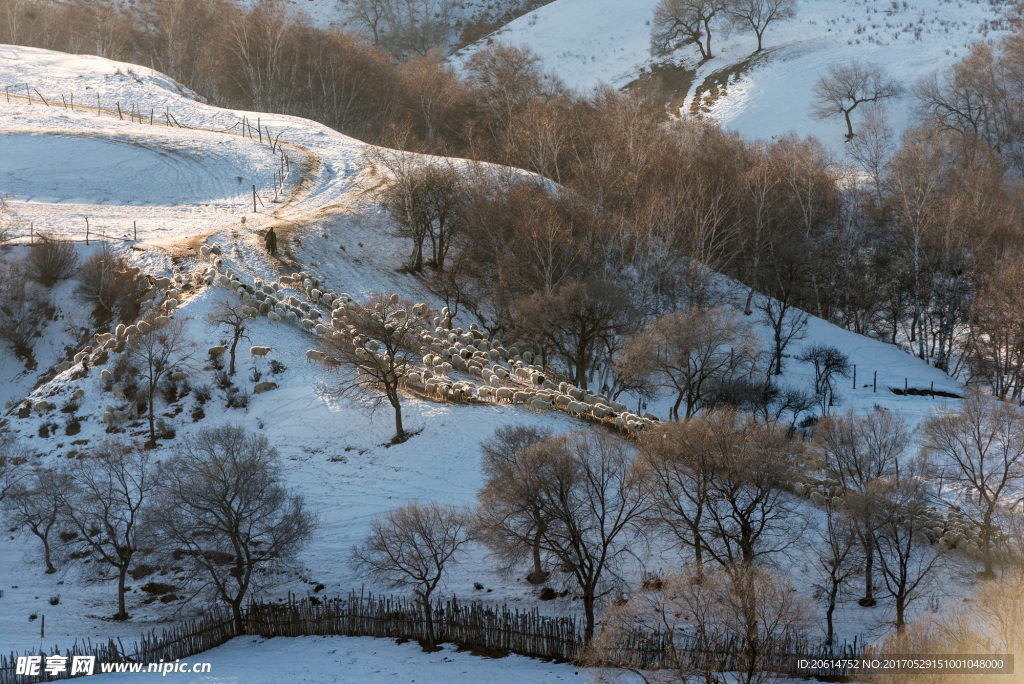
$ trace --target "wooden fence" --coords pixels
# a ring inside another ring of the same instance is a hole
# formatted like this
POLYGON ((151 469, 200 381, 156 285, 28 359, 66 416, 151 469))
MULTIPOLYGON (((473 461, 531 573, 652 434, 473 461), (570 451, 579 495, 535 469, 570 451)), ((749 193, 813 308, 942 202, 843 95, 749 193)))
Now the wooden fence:
POLYGON ((109 640, 105 643, 94 643, 90 640, 76 641, 70 649, 62 650, 56 647, 48 652, 11 653, 8 657, 0 655, 0 684, 29 684, 70 678, 70 667, 72 656, 95 656, 97 664, 95 673, 99 674, 99 663, 148 663, 186 658, 223 644, 238 635, 231 616, 218 609, 206 616, 165 629, 159 635, 155 630, 128 648, 119 640, 109 640), (43 667, 48 656, 61 655, 68 658, 66 670, 50 676, 42 666, 39 675, 18 675, 16 667, 19 656, 43 656, 43 667))
MULTIPOLYGON (((361 595, 353 592, 347 597, 323 601, 308 598, 283 604, 254 603, 248 609, 246 619, 246 632, 267 637, 317 635, 366 636, 418 640, 426 638, 425 619, 419 604, 404 597, 361 595)), ((510 610, 506 605, 490 606, 476 602, 464 603, 454 599, 433 606, 433 624, 437 643, 450 642, 478 649, 497 650, 533 657, 573 661, 581 655, 583 646, 582 629, 574 617, 545 617, 537 611, 510 610)))
MULTIPOLYGON (((396 639, 421 640, 426 638, 425 618, 417 602, 403 597, 366 595, 352 592, 346 598, 322 599, 311 597, 279 603, 253 602, 245 608, 243 633, 267 637, 293 637, 317 635, 362 636, 396 639)), ((560 661, 578 661, 583 654, 583 626, 575 617, 548 617, 535 610, 521 610, 475 602, 461 602, 454 598, 434 605, 432 615, 436 641, 496 655, 508 653, 560 661)), ((15 674, 18 655, 44 656, 61 655, 71 658, 77 655, 95 656, 97 663, 131 662, 144 664, 187 658, 220 645, 239 635, 229 614, 217 610, 206 617, 145 635, 129 649, 119 640, 95 644, 90 641, 76 642, 71 649, 0 656, 0 684, 24 684, 70 678, 70 672, 29 676, 15 674)), ((663 633, 634 633, 605 660, 606 665, 650 670, 663 669, 679 662, 710 671, 742 671, 748 661, 740 637, 729 637, 710 644, 663 633)), ((803 677, 813 674, 799 667, 798 660, 852 658, 863 655, 856 642, 826 647, 796 636, 785 636, 763 645, 757 661, 759 669, 803 677)), ((850 675, 843 667, 813 671, 817 677, 841 677, 850 675)))

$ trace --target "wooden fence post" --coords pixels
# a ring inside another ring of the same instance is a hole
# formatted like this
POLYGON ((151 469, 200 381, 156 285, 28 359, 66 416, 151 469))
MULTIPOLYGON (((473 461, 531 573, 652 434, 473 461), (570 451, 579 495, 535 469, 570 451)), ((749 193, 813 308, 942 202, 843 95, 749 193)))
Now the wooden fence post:
POLYGON ((86 226, 86 244, 88 247, 89 243, 89 233, 90 231, 89 226, 89 222, 88 217, 85 218, 86 226))
POLYGON ((117 111, 119 116, 119 119, 123 121, 123 117, 121 109, 119 105, 119 102, 116 102, 117 111))
POLYGON ((856 377, 857 373, 857 368, 856 364, 853 364, 853 387, 854 391, 857 387, 856 377))
POLYGON ((137 223, 134 219, 133 222, 134 239, 137 243, 137 223))
POLYGON ((905 376, 905 382, 904 395, 907 395, 908 387, 908 380, 905 376))
POLYGON ((874 371, 873 388, 873 392, 877 393, 877 370, 874 371))
POLYGON ((32 102, 31 93, 28 85, 27 83, 25 84, 28 101, 28 102, 31 106, 32 102))
POLYGON ((262 130, 260 117, 258 117, 257 122, 257 130, 259 135, 259 139, 262 144, 263 141, 262 130))
POLYGON ((252 187, 253 199, 253 210, 254 214, 257 211, 256 206, 256 188, 255 183, 252 187))

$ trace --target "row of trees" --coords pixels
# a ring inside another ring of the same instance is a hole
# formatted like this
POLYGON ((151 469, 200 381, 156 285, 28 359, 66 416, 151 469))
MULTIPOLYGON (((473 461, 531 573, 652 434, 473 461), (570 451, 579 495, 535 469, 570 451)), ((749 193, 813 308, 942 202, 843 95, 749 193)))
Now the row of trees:
POLYGON ((527 579, 536 585, 560 578, 581 598, 587 643, 595 639, 598 606, 610 596, 620 596, 641 570, 652 545, 674 548, 686 572, 653 580, 605 616, 605 632, 594 642, 611 652, 643 621, 667 619, 693 637, 725 634, 741 636, 752 677, 770 640, 807 627, 808 609, 770 569, 794 553, 795 546, 811 543, 828 644, 834 639, 834 610, 855 576, 864 577, 863 606, 874 605, 878 579, 892 601, 896 631, 906 629, 908 607, 929 593, 938 569, 952 559, 948 544, 930 540, 934 523, 919 513, 932 500, 936 475, 961 494, 961 508, 981 527, 983 576, 992 577, 998 555, 993 541, 996 528, 1011 530, 1020 523, 1021 487, 1024 483, 1024 411, 974 393, 958 410, 938 410, 923 429, 921 457, 908 456, 913 438, 903 418, 879 409, 861 418, 851 413, 824 419, 810 443, 789 437, 786 430, 733 411, 719 411, 663 426, 632 444, 605 432, 581 431, 565 434, 518 426, 503 427, 482 444, 484 483, 473 512, 436 504, 409 504, 376 519, 366 541, 352 550, 355 563, 379 580, 413 588, 426 611, 447 570, 470 541, 483 542, 506 572, 528 569, 527 579), (825 471, 828 485, 818 500, 823 516, 808 516, 791 493, 804 463, 809 460, 825 471))
POLYGON ((117 582, 117 620, 127 620, 126 584, 129 574, 139 579, 158 567, 182 569, 179 577, 191 597, 201 595, 227 604, 240 628, 244 599, 268 579, 271 569, 287 566, 318 523, 301 498, 283 484, 279 454, 266 439, 235 425, 203 430, 178 442, 173 456, 158 464, 147 450, 130 441, 110 439, 96 446, 83 458, 47 467, 27 465, 12 442, 4 442, 0 463, 0 481, 8 482, 0 501, 8 524, 40 539, 46 572, 53 574, 62 563, 78 563, 89 578, 117 582), (4 472, 3 464, 19 463, 4 472))
POLYGON ((651 36, 652 53, 657 54, 669 53, 691 43, 697 45, 702 62, 713 57, 711 46, 712 29, 726 31, 730 28, 749 30, 757 37, 757 53, 763 49, 763 37, 769 26, 773 23, 794 17, 796 12, 795 0, 661 0, 655 8, 651 36))

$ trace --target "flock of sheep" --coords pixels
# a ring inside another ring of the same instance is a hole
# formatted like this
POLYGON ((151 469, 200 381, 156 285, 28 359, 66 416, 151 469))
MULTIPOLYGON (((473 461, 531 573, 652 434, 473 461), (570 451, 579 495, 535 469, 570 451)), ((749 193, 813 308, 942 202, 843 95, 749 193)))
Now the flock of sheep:
MULTIPOLYGON (((403 380, 406 388, 436 399, 455 402, 474 400, 523 404, 537 410, 559 409, 578 417, 608 423, 633 434, 653 425, 658 419, 650 414, 639 415, 629 412, 624 404, 552 379, 550 371, 535 363, 536 356, 532 350, 501 346, 500 340, 489 340, 473 323, 468 330, 447 330, 452 318, 447 308, 434 316, 427 303, 413 306, 413 315, 433 323, 433 331, 426 327, 420 332, 423 367, 407 374, 403 380), (452 378, 454 371, 475 376, 483 381, 479 386, 470 381, 452 378)), ((287 322, 319 337, 343 328, 346 308, 359 306, 347 293, 336 293, 325 288, 317 277, 304 271, 280 276, 277 282, 267 284, 257 278, 251 286, 242 282, 233 270, 225 267, 220 246, 212 245, 201 249, 202 254, 212 262, 204 277, 205 282, 227 288, 272 323, 287 322), (318 307, 323 307, 332 313, 329 326, 318 307), (287 293, 288 288, 304 293, 305 301, 287 293)), ((340 367, 340 360, 318 349, 309 349, 305 360, 330 368, 340 367)), ((250 350, 252 357, 263 358, 271 348, 254 346, 250 350)), ((211 357, 225 352, 222 347, 209 349, 211 357)), ((254 391, 265 391, 274 387, 269 386, 254 391)))
MULTIPOLYGON (((900 511, 898 521, 909 529, 915 530, 914 541, 925 545, 940 543, 946 549, 957 549, 976 560, 983 556, 981 527, 954 506, 947 506, 945 516, 934 506, 912 502, 900 511)), ((846 493, 838 483, 830 480, 816 480, 808 482, 795 481, 792 491, 798 496, 808 499, 817 506, 822 507, 827 503, 839 509, 845 508, 846 493)), ((1020 554, 1021 550, 1012 549, 1011 536, 998 529, 993 529, 992 544, 994 556, 997 560, 1005 561, 1020 554)))

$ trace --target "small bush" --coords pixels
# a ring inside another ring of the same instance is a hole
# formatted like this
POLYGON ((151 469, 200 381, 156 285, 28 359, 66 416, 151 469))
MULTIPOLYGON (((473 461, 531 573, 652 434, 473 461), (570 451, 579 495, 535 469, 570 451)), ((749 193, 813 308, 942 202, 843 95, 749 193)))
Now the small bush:
POLYGON ((50 435, 49 425, 45 423, 39 426, 38 433, 39 438, 48 438, 50 435))
POLYGON ((141 590, 146 593, 154 595, 168 594, 176 590, 176 586, 170 584, 158 582, 149 582, 141 587, 141 590))
POLYGON ((220 369, 214 374, 215 384, 220 390, 229 391, 233 388, 233 384, 229 374, 226 370, 220 369))
POLYGON ((80 421, 76 418, 72 418, 65 426, 65 434, 68 436, 72 436, 78 434, 81 430, 81 425, 80 421))
POLYGON ((193 422, 197 422, 205 417, 205 412, 202 404, 196 404, 193 408, 190 414, 193 422))
POLYGON ((78 260, 78 256, 71 242, 64 240, 40 236, 40 240, 31 246, 23 261, 23 265, 27 277, 31 280, 47 287, 51 287, 61 280, 69 278, 74 275, 78 260))
POLYGON ((80 301, 94 307, 94 312, 98 318, 105 319, 116 316, 123 321, 133 320, 138 317, 142 298, 149 285, 139 268, 131 264, 125 257, 104 245, 101 251, 91 256, 82 266, 78 274, 78 286, 75 295, 80 301))
POLYGON ((277 360, 272 360, 269 362, 269 366, 271 374, 276 375, 283 373, 286 369, 286 365, 277 360))
POLYGON ((210 400, 212 396, 212 388, 207 384, 194 386, 193 394, 199 406, 201 406, 210 400))
POLYGON ((154 566, 146 564, 140 564, 129 571, 130 576, 137 581, 156 572, 157 568, 154 566))
POLYGON ((258 368, 255 364, 252 368, 249 378, 252 383, 258 383, 261 379, 263 374, 258 368))
POLYGON ((159 387, 162 397, 167 405, 175 403, 179 398, 179 388, 177 383, 166 378, 160 382, 159 387))
POLYGON ((58 595, 50 597, 49 600, 49 604, 55 606, 59 604, 60 602, 60 596, 58 593, 58 595))
POLYGON ((249 404, 250 396, 248 392, 238 390, 237 388, 232 387, 227 394, 227 400, 226 404, 227 408, 247 408, 249 404))

